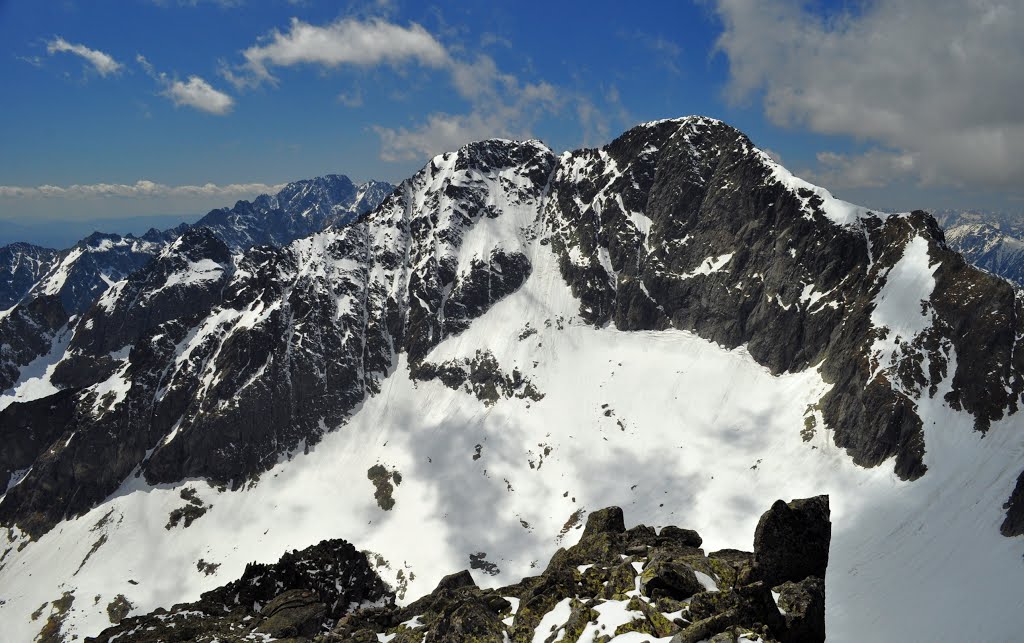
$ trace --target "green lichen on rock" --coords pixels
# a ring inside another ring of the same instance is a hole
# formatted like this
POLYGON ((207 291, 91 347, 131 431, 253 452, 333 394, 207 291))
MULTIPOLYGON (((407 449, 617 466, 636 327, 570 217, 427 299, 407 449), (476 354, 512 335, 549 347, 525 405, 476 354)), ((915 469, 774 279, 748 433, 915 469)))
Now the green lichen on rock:
POLYGON ((591 622, 596 622, 601 615, 589 605, 577 599, 573 599, 570 603, 570 615, 565 624, 563 632, 559 640, 568 643, 577 643, 587 625, 591 622))

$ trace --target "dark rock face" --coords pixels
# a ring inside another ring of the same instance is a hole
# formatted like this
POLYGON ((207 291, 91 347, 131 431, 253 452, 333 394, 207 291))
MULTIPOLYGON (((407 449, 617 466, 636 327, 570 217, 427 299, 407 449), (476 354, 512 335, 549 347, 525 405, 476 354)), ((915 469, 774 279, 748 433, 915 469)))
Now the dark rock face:
POLYGON ((609 507, 589 514, 585 525, 583 537, 593 536, 604 533, 617 534, 621 534, 625 532, 624 517, 621 508, 617 507, 609 507))
POLYGON ((754 538, 754 565, 753 576, 773 587, 787 581, 798 582, 809 576, 825 579, 831 535, 831 526, 828 496, 818 496, 810 499, 797 500, 787 503, 779 500, 759 519, 754 538))
POLYGON ((329 628, 356 607, 394 605, 394 595, 372 569, 364 554, 343 540, 328 540, 304 550, 287 553, 275 565, 249 564, 240 579, 204 594, 198 602, 177 605, 169 610, 160 609, 149 615, 124 618, 116 625, 87 640, 100 643, 121 639, 146 643, 163 641, 210 640, 232 641, 253 640, 253 634, 307 641, 329 628))
POLYGON ((1018 478, 1014 489, 1004 506, 1007 510, 1007 514, 1001 526, 1001 533, 1008 537, 1024 535, 1024 472, 1022 472, 1018 478))
POLYGON ((46 295, 31 300, 16 307, 0 319, 0 391, 5 391, 16 383, 22 368, 38 357, 49 352, 53 341, 67 326, 69 318, 56 295, 46 295))
POLYGON ((647 595, 655 599, 665 597, 680 601, 687 599, 703 589, 693 570, 688 566, 665 557, 658 557, 650 560, 645 567, 641 579, 641 590, 647 595))
POLYGON ((786 643, 824 641, 826 637, 825 616, 825 584, 823 579, 811 576, 798 583, 786 582, 779 589, 778 607, 784 612, 786 631, 782 639, 786 643))
MULTIPOLYGON (((28 531, 44 530, 65 516, 105 499, 140 462, 155 440, 152 431, 162 424, 152 416, 152 397, 175 346, 187 334, 188 324, 206 316, 222 282, 230 275, 230 257, 226 246, 205 229, 195 229, 187 232, 145 269, 134 274, 86 314, 52 380, 79 392, 76 396, 59 395, 62 425, 52 428, 60 434, 42 449, 24 483, 9 491, 0 505, 0 521, 18 515, 28 531), (88 387, 107 381, 114 390, 107 392, 88 387)), ((27 404, 34 436, 51 435, 44 405, 53 397, 27 404)))
POLYGON ((0 443, 4 444, 0 452, 0 488, 7 489, 13 474, 19 471, 25 471, 59 438, 65 435, 65 429, 72 420, 75 410, 75 399, 79 391, 72 389, 67 389, 54 395, 38 400, 22 403, 15 402, 0 412, 0 443))
POLYGON ((5 310, 17 304, 49 269, 59 251, 20 242, 0 247, 0 310, 5 310))
POLYGON ((558 256, 561 273, 581 302, 580 316, 596 325, 614 323, 619 329, 685 329, 728 347, 745 346, 753 358, 775 373, 803 370, 816 363, 832 387, 817 406, 836 441, 862 466, 874 466, 895 455, 897 474, 910 480, 925 474, 922 425, 915 411, 920 397, 934 395, 941 380, 952 374, 955 388, 946 401, 975 415, 979 429, 1018 409, 1024 388, 1024 353, 1012 349, 1022 333, 1023 309, 1010 284, 967 266, 947 245, 935 221, 924 212, 885 218, 866 213, 840 225, 830 217, 830 204, 808 187, 788 187, 742 133, 711 119, 691 118, 643 125, 630 130, 602 149, 576 151, 561 161, 552 179, 546 204, 547 240, 558 256), (925 240, 930 264, 937 264, 935 289, 925 311, 934 314, 932 327, 899 350, 890 368, 879 371, 874 367, 888 356, 874 351, 873 342, 890 331, 872 327, 871 315, 889 272, 915 237, 925 240), (973 358, 957 361, 955 373, 946 373, 952 351, 973 358), (994 351, 976 350, 983 343, 994 351))

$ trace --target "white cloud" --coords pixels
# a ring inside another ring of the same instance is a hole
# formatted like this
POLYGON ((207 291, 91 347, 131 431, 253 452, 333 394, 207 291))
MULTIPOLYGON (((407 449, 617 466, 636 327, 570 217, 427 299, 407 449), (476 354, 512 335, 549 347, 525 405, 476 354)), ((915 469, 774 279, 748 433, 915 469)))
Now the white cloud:
POLYGON ((264 193, 275 193, 284 187, 284 184, 274 185, 259 183, 252 183, 219 185, 212 183, 201 185, 185 185, 171 186, 147 180, 140 180, 133 184, 113 184, 109 183, 87 184, 75 184, 68 186, 43 185, 37 186, 0 186, 0 198, 60 198, 67 199, 119 197, 126 198, 206 197, 229 197, 252 196, 264 193))
POLYGON ((163 93, 179 106, 184 105, 214 114, 221 115, 229 113, 233 107, 234 101, 230 96, 214 88, 201 77, 193 75, 185 82, 178 80, 171 81, 163 93))
POLYGON ((850 155, 827 152, 821 152, 816 155, 819 166, 818 170, 807 173, 807 178, 817 183, 822 183, 835 188, 872 188, 883 187, 894 182, 914 178, 918 172, 918 159, 912 154, 905 152, 895 152, 878 149, 873 149, 862 154, 850 155))
POLYGON ((501 73, 490 58, 480 57, 476 62, 469 64, 454 62, 450 66, 452 81, 459 93, 471 103, 471 110, 465 114, 432 113, 421 125, 411 128, 388 128, 380 126, 372 127, 382 141, 381 158, 386 161, 396 161, 422 159, 455 149, 472 141, 497 137, 519 139, 531 138, 532 125, 543 115, 557 111, 564 101, 554 86, 545 82, 521 84, 514 76, 501 73))
POLYGON ((432 156, 442 152, 455 149, 471 141, 497 137, 516 138, 518 134, 509 129, 509 123, 503 122, 497 117, 490 117, 479 112, 459 115, 435 113, 428 116, 426 122, 419 126, 409 129, 403 127, 395 129, 376 126, 372 128, 381 139, 381 158, 386 161, 414 160, 432 156))
POLYGON ((818 133, 848 135, 875 142, 891 151, 873 151, 859 157, 823 156, 824 169, 849 184, 878 185, 887 181, 886 170, 899 179, 911 174, 923 183, 1013 187, 1024 183, 1024 52, 1019 35, 1024 28, 1024 3, 989 0, 881 0, 857 5, 857 10, 824 17, 804 9, 805 4, 775 0, 715 0, 725 29, 717 44, 729 59, 731 78, 728 91, 735 100, 759 95, 768 118, 776 124, 808 128, 818 133))
POLYGON ((262 42, 243 51, 245 74, 237 74, 231 70, 226 70, 225 77, 240 85, 276 80, 270 72, 270 67, 286 67, 301 64, 312 64, 332 68, 348 65, 366 67, 384 64, 395 66, 412 61, 431 67, 442 67, 449 63, 447 50, 420 25, 413 23, 405 27, 377 18, 363 21, 352 18, 345 18, 324 26, 316 26, 293 17, 287 32, 275 30, 263 38, 262 42))
POLYGON ((80 57, 90 64, 95 71, 104 77, 119 73, 124 66, 108 54, 99 50, 91 49, 81 44, 70 43, 61 37, 56 37, 47 43, 47 53, 51 55, 58 53, 70 53, 80 57))
POLYGON ((144 70, 149 75, 163 87, 162 95, 171 99, 176 106, 187 106, 216 115, 225 115, 233 109, 234 99, 229 95, 213 87, 204 79, 196 75, 189 76, 187 82, 171 78, 165 73, 156 71, 146 58, 140 54, 136 57, 136 61, 144 70))
MULTIPOLYGON (((381 139, 381 158, 390 162, 428 157, 478 139, 500 136, 522 138, 529 137, 532 124, 543 114, 556 111, 564 102, 555 87, 545 82, 523 83, 514 75, 502 72, 491 57, 482 55, 471 58, 457 57, 431 33, 417 23, 402 26, 378 17, 362 19, 349 17, 319 27, 293 17, 287 31, 274 30, 241 53, 246 62, 234 67, 224 65, 221 74, 238 88, 253 87, 265 82, 278 83, 272 70, 302 64, 334 69, 346 66, 365 68, 384 65, 395 68, 411 63, 446 72, 458 95, 468 103, 469 109, 465 114, 431 113, 417 125, 393 128, 376 125, 371 128, 381 139)), ((338 94, 338 101, 350 107, 362 104, 362 93, 356 89, 338 94)))

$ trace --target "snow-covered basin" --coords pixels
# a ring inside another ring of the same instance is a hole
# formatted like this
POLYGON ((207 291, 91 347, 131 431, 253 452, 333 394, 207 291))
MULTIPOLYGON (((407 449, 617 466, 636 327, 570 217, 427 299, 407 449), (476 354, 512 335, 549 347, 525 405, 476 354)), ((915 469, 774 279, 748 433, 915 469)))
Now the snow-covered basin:
POLYGON ((132 477, 108 502, 8 557, 0 578, 4 601, 0 614, 11 641, 31 640, 42 625, 25 617, 66 590, 77 596, 64 631, 89 636, 108 624, 104 606, 121 593, 141 612, 187 600, 239 576, 248 561, 274 562, 284 551, 339 537, 382 555, 392 566, 381 572, 393 582, 399 569, 409 578, 406 601, 431 590, 441 576, 470 566, 469 554, 482 553, 502 571, 495 577, 473 570, 479 585, 498 586, 540 571, 558 546, 573 544, 581 533, 569 518, 610 504, 623 506, 627 524, 678 525, 699 530, 707 548, 750 548, 757 518, 776 500, 830 493, 834 535, 827 583, 829 640, 1015 640, 1024 625, 1024 541, 1000 537, 1001 506, 1013 487, 1024 453, 1024 433, 1017 415, 995 423, 984 439, 972 430, 971 418, 942 406, 942 393, 920 404, 926 434, 928 474, 912 484, 898 480, 889 464, 870 470, 857 467, 821 428, 808 443, 800 438, 805 413, 827 388, 815 371, 774 377, 740 349, 730 351, 685 332, 626 332, 588 327, 573 319, 577 306, 552 263, 534 256, 534 273, 523 289, 499 303, 467 331, 440 344, 429 358, 436 361, 473 356, 478 348, 491 349, 506 373, 517 367, 545 396, 541 401, 507 399, 488 407, 463 390, 453 391, 436 382, 411 382, 404 361, 348 423, 329 434, 307 456, 299 453, 244 490, 220 492, 198 480, 159 488, 132 477), (393 511, 378 508, 366 470, 378 462, 401 473, 393 511), (188 528, 165 529, 170 511, 185 504, 178 493, 188 484, 213 508, 188 528), (211 577, 197 571, 198 559, 221 565, 211 577), (71 576, 103 532, 108 540, 71 576), (519 339, 527 325, 539 332, 519 339), (91 531, 111 510, 108 524, 91 531))

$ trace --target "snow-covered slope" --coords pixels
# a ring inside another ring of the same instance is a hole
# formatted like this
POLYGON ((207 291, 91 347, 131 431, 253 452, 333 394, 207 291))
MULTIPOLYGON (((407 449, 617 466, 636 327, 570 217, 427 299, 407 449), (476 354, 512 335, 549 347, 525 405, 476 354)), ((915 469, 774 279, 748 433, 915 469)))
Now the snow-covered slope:
MULTIPOLYGON (((17 641, 32 638, 64 592, 75 597, 62 631, 81 636, 104 629, 107 604, 123 593, 137 614, 189 599, 240 574, 250 560, 274 561, 285 551, 339 536, 379 554, 379 572, 411 597, 432 590, 441 574, 470 565, 478 583, 496 586, 530 573, 557 546, 580 538, 575 523, 590 509, 620 504, 629 523, 686 524, 715 544, 746 549, 761 509, 777 498, 831 495, 833 535, 827 590, 829 635, 835 640, 996 640, 1013 640, 1023 624, 1021 540, 1001 535, 1024 450, 1019 408, 1024 387, 1022 300, 1005 282, 972 268, 946 247, 933 219, 920 212, 884 217, 842 202, 786 173, 734 129, 711 119, 693 117, 640 125, 603 148, 556 155, 538 142, 483 141, 435 158, 366 217, 274 249, 261 246, 234 260, 218 239, 192 235, 114 288, 84 315, 50 380, 66 390, 57 395, 11 404, 0 413, 0 437, 31 436, 5 465, 9 479, 0 518, 9 527, 0 564, 1 616, 17 641), (965 611, 964 596, 985 595, 965 611)), ((1023 496, 1010 503, 1011 517, 1024 506, 1023 496)))

